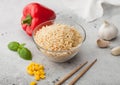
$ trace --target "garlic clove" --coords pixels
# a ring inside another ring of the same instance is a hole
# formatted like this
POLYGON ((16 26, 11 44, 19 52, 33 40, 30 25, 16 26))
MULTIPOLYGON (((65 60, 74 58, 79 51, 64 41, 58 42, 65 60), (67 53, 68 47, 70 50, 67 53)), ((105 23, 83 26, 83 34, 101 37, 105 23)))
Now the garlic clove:
POLYGON ((106 41, 102 39, 98 39, 97 42, 98 47, 103 48, 107 48, 109 46, 110 42, 108 41, 106 41))
POLYGON ((117 37, 118 31, 118 30, 115 25, 112 24, 106 21, 104 21, 103 26, 102 24, 98 31, 98 34, 101 39, 110 40, 111 40, 117 37))
POLYGON ((116 46, 118 47, 114 47, 111 51, 111 54, 115 56, 116 56, 120 55, 120 46, 116 46))

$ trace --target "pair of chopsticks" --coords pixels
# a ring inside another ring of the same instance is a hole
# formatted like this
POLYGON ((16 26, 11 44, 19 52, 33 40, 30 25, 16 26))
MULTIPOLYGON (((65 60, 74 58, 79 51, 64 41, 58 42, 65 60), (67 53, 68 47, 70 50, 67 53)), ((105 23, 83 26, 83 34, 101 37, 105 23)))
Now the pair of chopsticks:
MULTIPOLYGON (((66 81, 68 79, 80 69, 89 62, 87 60, 85 63, 81 64, 74 69, 69 73, 67 74, 69 75, 67 75, 58 81, 55 85, 60 85, 66 81)), ((92 63, 85 68, 72 80, 68 85, 74 85, 78 80, 80 78, 94 65, 97 60, 96 58, 92 63)))

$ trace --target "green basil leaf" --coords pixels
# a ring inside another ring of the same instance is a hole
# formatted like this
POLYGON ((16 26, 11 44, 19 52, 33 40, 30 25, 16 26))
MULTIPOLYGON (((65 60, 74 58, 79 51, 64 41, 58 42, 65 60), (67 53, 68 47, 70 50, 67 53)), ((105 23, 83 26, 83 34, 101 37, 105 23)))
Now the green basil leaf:
POLYGON ((21 58, 22 58, 26 60, 32 60, 32 55, 29 49, 28 49, 24 47, 23 48, 19 48, 17 51, 21 58))
POLYGON ((20 45, 18 42, 14 41, 12 43, 11 41, 8 45, 8 48, 13 51, 17 51, 20 45))

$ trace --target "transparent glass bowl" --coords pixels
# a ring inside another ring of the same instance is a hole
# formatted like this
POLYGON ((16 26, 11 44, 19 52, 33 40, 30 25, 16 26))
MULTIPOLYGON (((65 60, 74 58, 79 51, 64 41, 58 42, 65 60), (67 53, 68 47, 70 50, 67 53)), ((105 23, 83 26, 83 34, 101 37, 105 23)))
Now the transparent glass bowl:
POLYGON ((46 56, 46 57, 55 62, 64 62, 74 57, 79 51, 79 49, 85 40, 86 36, 86 33, 83 27, 79 24, 74 21, 73 22, 70 18, 69 20, 65 19, 55 19, 57 20, 52 21, 54 20, 47 21, 41 24, 40 24, 34 29, 33 33, 32 37, 33 36, 34 43, 35 43, 40 52, 46 56), (73 48, 69 50, 61 51, 54 51, 46 50, 46 49, 39 46, 36 42, 34 38, 34 36, 35 36, 37 31, 40 29, 41 29, 42 25, 43 26, 54 24, 54 23, 65 24, 71 26, 73 26, 77 29, 75 30, 79 30, 77 31, 81 33, 79 34, 81 34, 83 39, 81 43, 76 47, 73 48))

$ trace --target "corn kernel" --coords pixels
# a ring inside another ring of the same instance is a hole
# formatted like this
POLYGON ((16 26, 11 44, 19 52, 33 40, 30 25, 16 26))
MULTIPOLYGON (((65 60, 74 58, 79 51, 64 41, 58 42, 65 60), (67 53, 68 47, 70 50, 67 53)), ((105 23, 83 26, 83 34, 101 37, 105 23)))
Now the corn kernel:
POLYGON ((33 75, 35 73, 31 72, 33 71, 27 70, 27 72, 29 75, 33 75))
POLYGON ((31 62, 27 68, 27 73, 34 76, 35 77, 35 81, 36 80, 44 79, 45 77, 44 66, 40 64, 40 65, 36 63, 32 62, 31 62))
POLYGON ((36 71, 39 70, 39 66, 35 66, 35 68, 34 68, 36 71))
POLYGON ((36 75, 40 75, 40 73, 41 72, 37 71, 33 74, 36 75))
POLYGON ((40 75, 41 74, 45 74, 46 73, 42 70, 39 70, 40 75))
POLYGON ((44 67, 41 65, 40 64, 39 69, 43 69, 44 71, 44 67))
POLYGON ((39 66, 39 64, 35 63, 35 66, 39 66))
POLYGON ((45 75, 40 75, 40 78, 44 79, 45 77, 45 75))
POLYGON ((38 84, 34 81, 33 81, 29 84, 32 85, 36 85, 38 84))
POLYGON ((36 81, 40 80, 40 76, 36 75, 35 78, 35 80, 38 80, 36 81))
POLYGON ((29 67, 31 66, 27 67, 27 70, 33 71, 31 67, 29 67))

